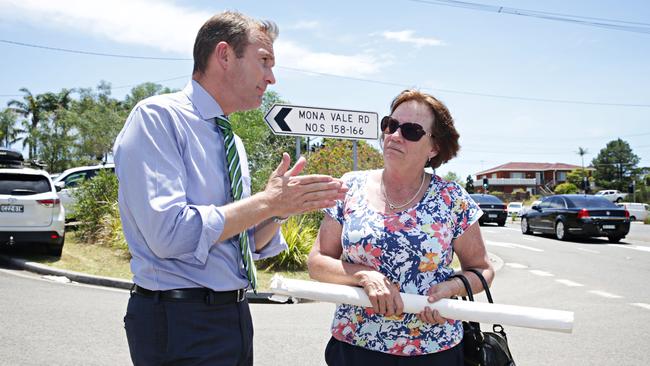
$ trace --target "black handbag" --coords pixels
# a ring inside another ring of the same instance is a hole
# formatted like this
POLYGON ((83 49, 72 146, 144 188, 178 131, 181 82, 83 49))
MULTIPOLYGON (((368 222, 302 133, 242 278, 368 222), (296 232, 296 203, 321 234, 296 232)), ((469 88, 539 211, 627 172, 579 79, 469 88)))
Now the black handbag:
MULTIPOLYGON (((508 346, 506 334, 502 326, 494 323, 492 332, 482 332, 478 322, 463 321, 463 338, 464 366, 516 366, 508 346)), ((481 281, 489 303, 493 303, 492 297, 486 281, 479 270, 472 269, 468 269, 478 276, 481 281)), ((457 274, 452 276, 461 279, 465 287, 469 301, 474 301, 472 290, 469 281, 461 274, 457 274)), ((467 300, 464 296, 462 300, 467 300)))

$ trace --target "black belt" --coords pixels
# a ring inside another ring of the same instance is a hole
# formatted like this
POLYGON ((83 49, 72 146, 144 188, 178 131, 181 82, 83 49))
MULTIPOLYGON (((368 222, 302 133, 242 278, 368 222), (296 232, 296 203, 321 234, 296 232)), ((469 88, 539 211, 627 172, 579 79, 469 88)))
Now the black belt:
POLYGON ((246 289, 242 289, 230 291, 218 292, 205 288, 194 288, 176 289, 160 291, 154 291, 143 288, 135 284, 130 292, 147 297, 156 297, 161 300, 169 300, 195 302, 204 302, 209 305, 219 305, 237 303, 246 300, 246 289))

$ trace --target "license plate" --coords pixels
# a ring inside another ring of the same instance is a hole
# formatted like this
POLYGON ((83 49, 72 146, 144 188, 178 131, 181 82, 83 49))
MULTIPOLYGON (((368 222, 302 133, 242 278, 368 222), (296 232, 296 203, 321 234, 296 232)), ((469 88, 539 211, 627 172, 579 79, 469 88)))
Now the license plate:
POLYGON ((605 230, 615 230, 616 228, 616 226, 614 225, 604 225, 601 227, 605 230))
POLYGON ((22 205, 8 205, 4 204, 6 205, 0 205, 0 212, 15 213, 23 213, 24 211, 24 206, 22 205))
POLYGON ((497 216, 497 214, 489 214, 488 217, 491 218, 496 218, 497 216))

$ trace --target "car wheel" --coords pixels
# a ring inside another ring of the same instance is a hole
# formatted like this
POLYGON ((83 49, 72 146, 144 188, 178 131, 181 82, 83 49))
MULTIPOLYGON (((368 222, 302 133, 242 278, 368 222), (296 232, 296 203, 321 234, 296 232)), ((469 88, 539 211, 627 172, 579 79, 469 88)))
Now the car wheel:
POLYGON ((565 225, 563 221, 559 220, 556 224, 555 229, 555 235, 558 240, 565 240, 567 239, 567 235, 565 225))
POLYGON ((636 217, 635 216, 631 216, 630 219, 630 221, 636 221, 636 217))
POLYGON ((618 203, 622 202, 622 198, 620 197, 616 199, 616 203, 618 203))
POLYGON ((532 232, 528 224, 528 221, 526 217, 522 217, 521 220, 521 230, 523 234, 527 234, 528 235, 532 234, 532 232))
POLYGON ((506 220, 501 221, 497 222, 498 226, 505 226, 506 222, 506 220))
POLYGON ((608 238, 609 242, 614 243, 618 243, 622 238, 621 236, 609 236, 608 238))

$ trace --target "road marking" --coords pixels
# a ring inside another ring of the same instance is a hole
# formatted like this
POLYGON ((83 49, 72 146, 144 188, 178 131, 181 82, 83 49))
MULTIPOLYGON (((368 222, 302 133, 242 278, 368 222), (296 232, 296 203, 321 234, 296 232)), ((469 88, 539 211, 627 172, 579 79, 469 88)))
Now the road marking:
POLYGON ((510 228, 506 227, 503 229, 508 230, 519 232, 521 231, 520 229, 510 228))
POLYGON ((499 246, 509 248, 516 248, 528 250, 536 252, 544 252, 544 250, 519 244, 506 242, 499 242, 488 240, 485 241, 487 245, 499 246))
POLYGON ((611 244, 609 244, 609 246, 616 247, 624 248, 628 249, 632 249, 642 251, 650 252, 650 247, 643 246, 629 245, 611 244))
POLYGON ((495 234, 496 234, 496 232, 491 230, 487 230, 482 228, 481 231, 486 233, 495 234))
POLYGON ((615 299, 622 298, 622 296, 617 295, 603 291, 595 290, 591 290, 587 292, 607 298, 615 299))
POLYGON ((530 241, 534 241, 536 242, 537 240, 533 238, 523 237, 521 238, 524 240, 530 241))
POLYGON ((631 305, 643 308, 647 310, 650 310, 650 304, 642 303, 632 303, 629 305, 631 305))
POLYGON ((569 280, 565 279, 564 279, 556 279, 555 281, 564 285, 571 287, 581 287, 585 285, 569 280))
POLYGON ((578 250, 590 253, 599 254, 601 253, 598 251, 587 249, 581 248, 577 248, 578 250))
POLYGON ((548 272, 540 270, 529 270, 532 274, 544 277, 550 277, 554 276, 554 275, 548 272))
POLYGON ((527 266, 522 264, 516 263, 505 263, 506 266, 517 269, 525 269, 529 267, 527 266))

